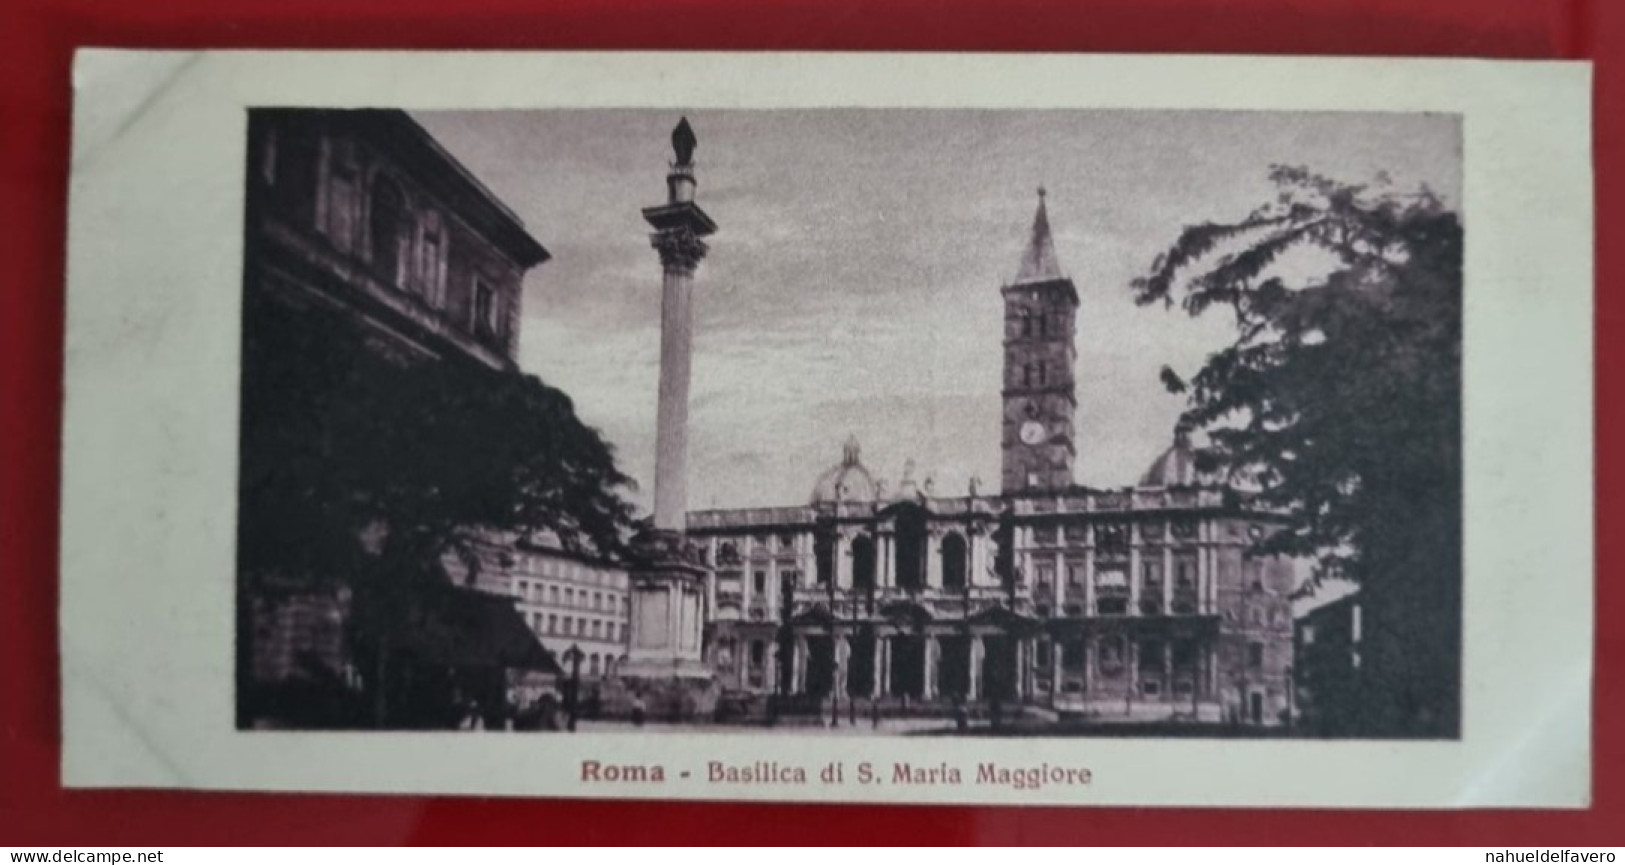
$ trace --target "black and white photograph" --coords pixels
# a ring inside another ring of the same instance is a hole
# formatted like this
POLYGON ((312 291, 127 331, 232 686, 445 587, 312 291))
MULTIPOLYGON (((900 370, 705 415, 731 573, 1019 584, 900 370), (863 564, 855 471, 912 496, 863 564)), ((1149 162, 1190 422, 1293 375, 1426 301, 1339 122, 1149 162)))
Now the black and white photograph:
POLYGON ((1590 797, 1593 607, 1589 77, 1575 64, 1375 59, 1054 55, 222 52, 83 51, 76 66, 63 419, 60 640, 64 786, 671 800, 1293 808, 1583 807, 1590 797))
POLYGON ((1440 114, 1246 112, 865 110, 425 112, 250 109, 246 192, 236 694, 239 727, 907 735, 1456 738, 1460 716, 1462 247, 1460 117, 1440 114))

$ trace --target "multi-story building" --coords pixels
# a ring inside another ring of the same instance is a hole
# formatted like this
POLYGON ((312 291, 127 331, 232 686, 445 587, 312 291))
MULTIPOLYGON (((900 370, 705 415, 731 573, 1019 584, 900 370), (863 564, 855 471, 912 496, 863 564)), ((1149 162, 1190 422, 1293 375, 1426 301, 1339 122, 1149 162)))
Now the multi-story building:
POLYGON ((1364 613, 1361 594, 1343 586, 1345 590, 1341 595, 1299 612, 1295 624, 1295 659, 1294 680, 1296 687, 1294 711, 1306 728, 1315 733, 1332 735, 1345 734, 1358 730, 1366 716, 1362 706, 1364 613))
MULTIPOLYGON (((590 685, 613 676, 626 654, 628 633, 629 587, 626 566, 583 553, 569 551, 546 533, 537 533, 525 539, 489 547, 481 554, 481 567, 475 583, 482 590, 512 598, 525 623, 547 649, 562 662, 573 648, 580 653, 580 676, 590 685)), ((573 672, 565 663, 565 674, 573 672)))
POLYGON ((831 699, 926 708, 960 702, 991 702, 1083 717, 1280 723, 1291 699, 1293 561, 1249 557, 1248 549, 1279 522, 1208 472, 1184 433, 1132 486, 1104 491, 1073 484, 1077 290, 1059 267, 1042 195, 1016 279, 1003 287, 1002 491, 948 494, 907 467, 896 490, 887 490, 864 465, 857 441, 848 441, 840 461, 817 478, 808 503, 789 507, 694 512, 688 516, 689 537, 703 547, 712 571, 707 593, 707 657, 726 688, 817 701, 831 699))
MULTIPOLYGON (((300 334, 339 332, 358 336, 369 349, 398 363, 470 364, 497 370, 515 370, 522 275, 550 257, 517 217, 406 113, 388 110, 255 109, 248 116, 243 307, 244 345, 322 352, 300 334)), ((245 724, 317 701, 270 696, 315 687, 337 703, 367 675, 354 666, 351 580, 344 574, 268 571, 247 565, 239 572, 239 722, 245 724)), ((551 664, 506 598, 446 583, 393 622, 394 671, 401 672, 409 659, 437 668, 551 664)), ((257 370, 245 359, 242 531, 256 531, 255 489, 284 467, 254 450, 280 433, 250 427, 255 424, 299 427, 267 410, 284 383, 259 380, 257 370)), ((305 719, 313 723, 343 722, 328 718, 305 719)))

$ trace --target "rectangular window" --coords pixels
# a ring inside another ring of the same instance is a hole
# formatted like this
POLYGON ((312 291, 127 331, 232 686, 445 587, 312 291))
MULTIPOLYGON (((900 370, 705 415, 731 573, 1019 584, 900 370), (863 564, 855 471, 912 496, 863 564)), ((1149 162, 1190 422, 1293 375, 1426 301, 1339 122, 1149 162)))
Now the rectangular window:
POLYGON ((488 337, 496 335, 496 301, 494 289, 482 280, 476 277, 474 281, 473 302, 473 315, 472 328, 477 335, 488 337))
POLYGON ((557 633, 557 622, 558 618, 556 614, 549 614, 547 618, 547 625, 546 632, 551 635, 557 633))
POLYGON ((1152 561, 1143 561, 1142 566, 1142 585, 1147 588, 1160 588, 1162 581, 1162 566, 1160 562, 1152 561))
POLYGON ((1085 563, 1080 560, 1068 560, 1066 567, 1067 569, 1068 585, 1072 587, 1081 588, 1084 584, 1086 569, 1085 563))
POLYGON ((1096 527, 1096 545, 1101 554, 1111 556, 1126 555, 1130 544, 1128 525, 1120 523, 1106 523, 1096 527))
POLYGON ((1184 589, 1194 588, 1197 576, 1197 563, 1194 558, 1182 556, 1175 559, 1175 577, 1177 586, 1184 589))
POLYGON ((1248 665, 1251 670, 1259 670, 1263 668, 1264 648, 1263 643, 1253 642, 1248 644, 1248 665))
POLYGON ((355 249, 360 221, 361 201, 360 171, 353 142, 341 139, 328 141, 327 177, 328 191, 326 213, 326 232, 336 248, 347 252, 355 249))
POLYGON ((767 572, 763 570, 757 570, 753 572, 752 586, 753 593, 759 597, 765 593, 766 589, 767 572))
POLYGON ((438 213, 431 212, 424 215, 421 233, 419 268, 419 282, 426 300, 433 306, 438 307, 443 304, 443 288, 445 269, 445 236, 438 213))
POLYGON ((595 592, 593 595, 592 608, 596 610, 602 608, 603 604, 603 596, 601 592, 595 592))
POLYGON ((572 588, 566 587, 564 591, 564 602, 566 606, 573 606, 575 603, 575 590, 572 588))
POLYGON ((1053 586, 1055 577, 1055 566, 1051 563, 1040 563, 1035 565, 1035 572, 1038 583, 1044 586, 1053 586))

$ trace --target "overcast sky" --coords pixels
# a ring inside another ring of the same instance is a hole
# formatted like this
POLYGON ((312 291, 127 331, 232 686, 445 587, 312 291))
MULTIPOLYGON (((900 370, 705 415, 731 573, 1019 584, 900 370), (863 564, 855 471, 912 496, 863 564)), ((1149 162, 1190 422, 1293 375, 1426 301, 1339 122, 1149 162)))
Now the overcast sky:
MULTIPOLYGON (((1098 487, 1132 484, 1168 443, 1181 403, 1157 382, 1163 363, 1188 374, 1231 335, 1222 311, 1194 321, 1180 312, 1134 306, 1128 286, 1188 223, 1238 218, 1275 196, 1266 176, 1271 163, 1301 164, 1341 179, 1363 182, 1386 170, 1400 189, 1426 183, 1453 205, 1460 202, 1460 138, 1455 117, 1418 115, 1165 112, 829 110, 692 112, 700 203, 721 227, 697 276, 690 442, 690 508, 803 504, 820 472, 838 461, 847 434, 858 435, 865 464, 893 488, 911 457, 943 494, 963 492, 972 474, 996 489, 1000 456, 1001 283, 1013 279, 1044 184, 1060 262, 1079 288, 1077 481, 1098 487)), ((660 268, 639 208, 663 202, 675 110, 416 113, 415 117, 511 207, 555 257, 526 277, 519 364, 572 396, 579 413, 615 444, 622 467, 643 486, 634 498, 645 508, 651 500, 659 336, 660 268)))

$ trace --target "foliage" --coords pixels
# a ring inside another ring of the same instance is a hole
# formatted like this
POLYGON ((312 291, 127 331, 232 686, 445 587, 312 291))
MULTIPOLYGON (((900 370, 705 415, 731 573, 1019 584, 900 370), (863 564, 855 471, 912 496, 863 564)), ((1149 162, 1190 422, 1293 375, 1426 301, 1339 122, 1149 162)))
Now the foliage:
POLYGON ((402 362, 364 343, 348 324, 326 317, 292 312, 267 305, 254 311, 245 337, 240 556, 249 568, 320 577, 353 557, 358 538, 381 532, 385 560, 431 566, 442 552, 467 550, 479 532, 552 531, 567 548, 617 553, 630 530, 630 506, 620 495, 632 482, 616 468, 612 447, 576 416, 569 397, 532 376, 456 362, 402 362))
POLYGON ((1180 423, 1207 430, 1215 454, 1259 503, 1293 515, 1287 529, 1266 539, 1255 552, 1310 557, 1319 563, 1316 581, 1334 576, 1359 582, 1375 628, 1392 630, 1387 647, 1396 673, 1394 727, 1454 728, 1460 625, 1462 227, 1457 217, 1425 188, 1413 194, 1397 194, 1384 186, 1346 185, 1296 167, 1277 167, 1270 172, 1280 196, 1235 222, 1210 222, 1188 227, 1132 287, 1139 304, 1177 305, 1194 317, 1220 306, 1234 314, 1236 339, 1210 357, 1188 382, 1164 367, 1163 384, 1189 401, 1180 423), (1309 274, 1294 285, 1293 266, 1309 274))
MULTIPOLYGON (((426 698, 425 670, 386 669, 390 629, 402 628, 423 596, 416 588, 445 585, 444 557, 454 553, 468 566, 470 583, 479 565, 478 549, 502 537, 549 531, 568 549, 619 556, 632 530, 631 507, 620 495, 632 482, 616 468, 612 447, 577 417, 568 396, 530 376, 452 359, 406 358, 366 339, 359 325, 335 315, 298 311, 250 293, 245 311, 239 504, 239 680, 245 682, 252 651, 248 599, 264 597, 267 584, 341 587, 354 601, 348 640, 374 704, 374 724, 423 723, 411 706, 449 704, 451 683, 426 698)), ((239 688, 239 711, 250 713, 254 694, 239 688)))

